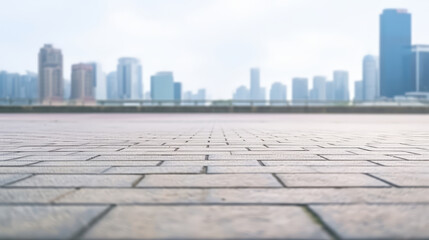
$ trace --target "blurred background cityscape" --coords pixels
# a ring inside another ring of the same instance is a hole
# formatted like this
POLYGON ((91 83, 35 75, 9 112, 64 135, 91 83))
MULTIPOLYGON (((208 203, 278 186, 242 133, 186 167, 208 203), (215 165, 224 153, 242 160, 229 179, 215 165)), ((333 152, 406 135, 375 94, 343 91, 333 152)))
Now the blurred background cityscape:
MULTIPOLYGON (((265 68, 258 66, 249 66, 246 72, 248 79, 242 79, 235 89, 226 89, 228 79, 218 79, 216 89, 206 87, 203 80, 196 90, 187 89, 185 84, 175 78, 174 69, 160 69, 156 72, 146 72, 139 57, 133 56, 120 57, 117 61, 115 71, 108 71, 97 61, 74 62, 71 66, 63 64, 68 55, 63 53, 63 49, 55 43, 47 43, 40 47, 37 57, 37 71, 28 71, 23 74, 0 68, 0 105, 55 105, 140 104, 208 105, 224 104, 241 105, 263 105, 340 104, 344 105, 357 104, 371 105, 404 102, 415 104, 427 104, 429 100, 429 45, 412 44, 412 15, 407 9, 384 9, 379 16, 379 21, 372 24, 379 24, 379 55, 363 55, 360 59, 361 79, 351 79, 348 69, 331 69, 332 75, 297 76, 283 81, 274 81, 269 85, 263 85, 262 74, 265 68), (143 74, 151 76, 149 85, 143 83, 143 74), (66 69, 70 69, 70 75, 65 74, 66 69)), ((339 49, 346 52, 350 49, 339 49)), ((13 57, 3 55, 2 58, 13 57)), ((152 59, 144 59, 146 63, 152 59)), ((182 60, 186 61, 185 54, 182 60)))

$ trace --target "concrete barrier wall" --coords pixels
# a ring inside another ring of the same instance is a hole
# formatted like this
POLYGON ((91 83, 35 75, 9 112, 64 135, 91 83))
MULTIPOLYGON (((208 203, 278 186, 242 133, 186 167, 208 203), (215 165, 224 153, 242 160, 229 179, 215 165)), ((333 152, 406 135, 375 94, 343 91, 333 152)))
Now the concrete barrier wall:
POLYGON ((0 106, 0 113, 352 113, 383 114, 429 114, 429 106, 0 106))

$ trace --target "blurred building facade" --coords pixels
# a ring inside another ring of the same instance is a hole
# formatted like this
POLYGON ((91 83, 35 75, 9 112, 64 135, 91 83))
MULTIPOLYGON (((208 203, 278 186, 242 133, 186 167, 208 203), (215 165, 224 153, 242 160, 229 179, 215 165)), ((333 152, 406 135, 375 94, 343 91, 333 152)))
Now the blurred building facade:
POLYGON ((136 58, 125 57, 118 60, 117 71, 117 78, 118 88, 117 86, 118 99, 142 99, 143 95, 142 71, 142 67, 139 60, 136 58))
POLYGON ((56 49, 50 44, 46 44, 39 50, 38 61, 39 98, 42 103, 48 103, 58 101, 63 101, 63 64, 63 58, 62 53, 60 49, 56 49))
POLYGON ((410 70, 409 55, 411 43, 411 15, 404 9, 385 9, 380 16, 380 95, 383 97, 392 98, 398 95, 403 95, 407 92, 415 90, 415 82, 410 80, 409 73, 410 70))
POLYGON ((95 94, 94 81, 95 83, 94 64, 89 64, 80 63, 72 65, 71 82, 71 94, 70 99, 83 102, 88 101, 95 101, 95 94))
POLYGON ((164 72, 159 72, 152 76, 151 77, 151 99, 154 100, 161 100, 170 101, 174 100, 174 83, 173 74, 172 72, 162 71, 164 72))

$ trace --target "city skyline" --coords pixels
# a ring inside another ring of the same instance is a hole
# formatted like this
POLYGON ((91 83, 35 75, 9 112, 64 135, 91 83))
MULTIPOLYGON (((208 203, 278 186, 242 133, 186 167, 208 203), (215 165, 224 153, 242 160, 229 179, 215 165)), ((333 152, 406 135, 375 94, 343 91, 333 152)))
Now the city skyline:
MULTIPOLYGON (((64 79, 71 80, 71 65, 80 62, 100 62, 106 74, 115 70, 117 59, 124 56, 139 58, 143 66, 143 88, 148 90, 150 76, 160 71, 173 71, 177 81, 181 82, 185 88, 195 91, 202 87, 207 88, 210 99, 229 98, 237 87, 248 81, 248 69, 255 66, 261 69, 260 85, 265 86, 267 96, 269 86, 274 82, 280 82, 289 86, 293 77, 305 77, 310 79, 314 76, 321 75, 330 78, 332 71, 336 69, 343 69, 349 72, 350 98, 353 94, 353 82, 362 79, 361 61, 363 56, 370 54, 378 56, 378 19, 384 8, 406 8, 412 14, 413 44, 429 42, 429 35, 424 29, 428 21, 423 7, 429 3, 418 1, 348 1, 347 4, 340 1, 321 1, 324 5, 335 6, 335 10, 329 9, 324 13, 315 10, 321 3, 314 1, 252 1, 248 2, 232 1, 193 1, 160 3, 140 1, 95 1, 85 2, 89 10, 79 9, 81 20, 66 13, 76 8, 79 4, 59 3, 52 1, 37 1, 37 3, 18 1, 10 2, 0 1, 3 9, 7 9, 6 14, 0 18, 9 25, 0 27, 2 35, 9 36, 0 47, 5 56, 15 54, 14 59, 10 60, 3 57, 0 61, 1 70, 22 73, 28 70, 37 72, 37 63, 34 58, 35 53, 44 43, 51 43, 64 52, 64 79), (65 19, 54 24, 56 31, 48 31, 46 13, 48 7, 55 10, 52 17, 63 15, 65 19), (292 26, 291 22, 299 22, 299 28, 292 26), (13 31, 13 27, 23 27, 18 31, 13 31), (221 10, 223 18, 216 17, 221 10), (34 17, 36 11, 41 17, 34 17), (33 33, 31 40, 25 40, 33 33), (67 33, 61 28, 67 28, 67 33)), ((290 86, 287 95, 291 97, 290 86)))

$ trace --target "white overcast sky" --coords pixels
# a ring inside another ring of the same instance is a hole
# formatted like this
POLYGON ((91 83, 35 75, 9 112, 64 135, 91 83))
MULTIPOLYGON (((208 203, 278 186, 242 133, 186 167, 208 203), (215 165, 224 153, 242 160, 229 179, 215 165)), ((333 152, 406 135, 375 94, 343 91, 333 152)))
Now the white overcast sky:
POLYGON ((306 77, 310 79, 315 75, 324 75, 332 80, 332 71, 337 69, 350 71, 350 84, 361 79, 361 62, 364 55, 369 54, 378 55, 379 37, 379 15, 384 8, 406 8, 412 13, 413 43, 429 44, 429 1, 425 0, 285 0, 281 1, 265 0, 150 0, 0 0, 0 70, 23 73, 27 70, 37 72, 37 54, 43 43, 50 43, 63 50, 65 74, 65 79, 70 79, 71 64, 90 61, 100 62, 105 73, 115 70, 118 57, 127 56, 136 57, 141 60, 143 67, 144 91, 148 91, 150 75, 163 70, 173 71, 175 80, 183 83, 184 90, 195 90, 206 87, 210 98, 230 98, 236 87, 249 84, 250 67, 261 68, 261 85, 267 88, 267 94, 272 82, 279 81, 288 85, 288 98, 290 98, 291 77, 306 77))

